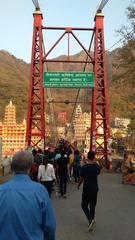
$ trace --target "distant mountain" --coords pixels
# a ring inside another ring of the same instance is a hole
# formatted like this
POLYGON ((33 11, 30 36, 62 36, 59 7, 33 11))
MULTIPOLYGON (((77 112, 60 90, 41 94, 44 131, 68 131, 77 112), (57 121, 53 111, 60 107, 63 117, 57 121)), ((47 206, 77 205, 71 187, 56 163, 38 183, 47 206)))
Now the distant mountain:
MULTIPOLYGON (((26 116, 28 100, 28 87, 29 79, 30 65, 19 59, 9 53, 5 51, 0 51, 0 120, 2 120, 4 116, 4 109, 11 99, 16 106, 17 112, 17 119, 20 123, 26 116)), ((133 94, 135 92, 135 88, 130 86, 129 85, 128 81, 123 84, 122 79, 123 79, 122 74, 124 73, 124 69, 116 67, 119 62, 118 55, 119 49, 118 49, 110 53, 108 51, 106 54, 106 64, 108 84, 109 92, 108 91, 109 99, 109 107, 111 123, 116 116, 123 117, 133 117, 135 110, 134 104, 135 102, 133 94)), ((77 89, 52 89, 51 91, 53 100, 60 102, 67 100, 71 101, 75 101, 77 89)), ((73 63, 69 64, 65 63, 48 63, 48 71, 83 71, 84 64, 80 63, 77 64, 73 63)), ((91 90, 81 90, 80 94, 79 101, 83 102, 84 101, 88 103, 82 104, 83 110, 88 111, 91 109, 90 103, 91 99, 91 90)), ((67 111, 70 120, 74 104, 55 103, 54 107, 56 116, 59 111, 67 111)), ((73 59, 77 59, 81 60, 86 58, 84 51, 70 57, 73 59)), ((57 57, 60 58, 66 59, 68 56, 57 57)), ((46 108, 49 112, 49 103, 46 108)), ((47 98, 47 94, 45 89, 45 98, 47 98)), ((92 66, 90 69, 92 70, 92 66)))

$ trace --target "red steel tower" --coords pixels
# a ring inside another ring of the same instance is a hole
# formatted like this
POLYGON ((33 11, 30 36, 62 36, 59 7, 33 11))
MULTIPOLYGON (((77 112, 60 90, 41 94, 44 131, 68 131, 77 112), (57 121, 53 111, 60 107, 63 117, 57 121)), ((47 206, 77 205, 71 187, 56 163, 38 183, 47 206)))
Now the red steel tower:
POLYGON ((30 146, 31 145, 37 148, 39 147, 44 148, 45 135, 45 131, 44 102, 44 91, 42 82, 43 76, 43 51, 42 47, 43 43, 42 34, 42 14, 39 8, 36 8, 34 15, 34 25, 33 32, 32 53, 31 60, 30 81, 29 89, 28 102, 28 107, 27 120, 26 141, 26 146, 30 146))
POLYGON ((109 123, 108 105, 107 86, 106 72, 105 65, 105 57, 104 36, 103 19, 104 17, 100 10, 98 11, 95 17, 95 30, 94 51, 94 88, 92 94, 92 106, 91 127, 91 147, 90 145, 91 150, 95 151, 98 159, 100 159, 106 167, 110 167, 109 157, 110 153, 109 138, 110 138, 109 123))

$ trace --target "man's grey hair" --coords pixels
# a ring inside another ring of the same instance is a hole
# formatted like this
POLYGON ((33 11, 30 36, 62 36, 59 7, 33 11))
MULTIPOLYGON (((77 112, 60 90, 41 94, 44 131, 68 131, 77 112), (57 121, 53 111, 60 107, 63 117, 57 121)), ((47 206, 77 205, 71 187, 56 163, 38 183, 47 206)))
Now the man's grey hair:
POLYGON ((27 173, 31 168, 33 160, 33 156, 32 153, 28 152, 30 151, 26 151, 22 150, 24 151, 19 151, 15 153, 12 159, 11 168, 13 172, 18 173, 27 173))

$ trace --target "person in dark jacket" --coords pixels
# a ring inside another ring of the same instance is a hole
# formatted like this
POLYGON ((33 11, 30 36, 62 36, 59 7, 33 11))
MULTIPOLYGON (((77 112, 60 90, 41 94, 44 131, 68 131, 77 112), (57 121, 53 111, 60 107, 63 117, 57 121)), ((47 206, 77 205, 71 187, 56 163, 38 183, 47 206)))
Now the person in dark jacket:
POLYGON ((78 183, 80 178, 80 162, 81 158, 78 150, 75 150, 74 153, 74 157, 73 170, 73 174, 75 179, 75 183, 78 183))
POLYGON ((89 231, 92 230, 95 224, 95 209, 97 201, 98 186, 98 182, 97 177, 100 173, 101 166, 100 166, 98 162, 94 161, 95 159, 95 152, 92 151, 88 152, 88 163, 81 168, 80 180, 79 181, 78 186, 78 190, 80 186, 83 182, 82 202, 82 204, 81 205, 84 212, 89 223, 89 231))
POLYGON ((36 150, 35 148, 32 150, 32 154, 34 158, 34 160, 32 164, 32 166, 30 172, 30 176, 33 181, 38 182, 38 170, 39 166, 42 162, 43 155, 41 154, 41 150, 39 149, 40 150, 36 150))
POLYGON ((62 195, 65 199, 66 198, 67 186, 67 180, 68 170, 67 166, 69 161, 67 157, 65 157, 65 152, 63 151, 59 152, 61 153, 61 157, 59 159, 58 157, 57 164, 58 172, 59 182, 61 197, 62 195))

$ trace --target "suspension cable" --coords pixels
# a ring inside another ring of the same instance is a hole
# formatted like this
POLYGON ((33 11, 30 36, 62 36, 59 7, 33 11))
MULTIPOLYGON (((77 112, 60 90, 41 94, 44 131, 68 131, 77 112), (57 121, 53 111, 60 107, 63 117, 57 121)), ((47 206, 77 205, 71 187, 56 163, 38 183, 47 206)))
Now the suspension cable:
MULTIPOLYGON (((80 89, 78 89, 78 90, 74 106, 72 114, 70 120, 69 129, 68 127, 67 134, 70 129, 72 124, 73 118, 77 103, 78 98, 80 93, 80 89)), ((120 39, 110 47, 106 50, 105 50, 103 54, 110 50, 112 48, 120 42, 124 40, 124 37, 120 39)), ((93 30, 93 32, 90 44, 88 51, 90 52, 93 39, 95 33, 93 30)), ((108 1, 108 0, 105 2, 101 4, 105 4, 102 6, 102 10, 103 8, 106 4, 108 1)), ((83 71, 85 72, 86 67, 87 63, 85 63, 83 71)), ((130 33, 134 32, 134 29, 133 29, 127 34, 132 34, 130 33)), ((87 54, 86 61, 88 60, 88 56, 87 54)))
MULTIPOLYGON (((56 122, 54 116, 54 112, 53 103, 52 102, 50 103, 51 117, 52 123, 55 130, 54 129, 55 135, 54 140, 57 140, 55 138, 57 135, 57 131, 56 122)), ((47 94, 48 98, 51 98, 52 96, 50 88, 47 89, 47 94)), ((45 51, 44 40, 43 42, 43 51, 45 57, 45 51)), ((46 61, 46 69, 48 72, 48 65, 46 61)))
POLYGON ((32 1, 34 5, 36 10, 40 10, 40 8, 38 0, 32 0, 32 1))
MULTIPOLYGON (((104 51, 106 52, 113 48, 114 46, 121 42, 126 38, 124 37, 123 37, 116 42, 110 47, 106 50, 104 51)), ((127 33, 130 34, 133 32, 134 34, 134 29, 133 29, 129 32, 127 33)))
MULTIPOLYGON (((73 109, 70 119, 69 124, 69 129, 68 127, 67 134, 68 132, 71 127, 73 120, 74 113, 76 108, 78 97, 79 99, 80 89, 81 91, 80 87, 77 92, 77 93, 74 106, 73 109)), ((98 10, 102 11, 100 10, 102 10, 109 0, 102 0, 98 8, 98 10)), ((124 37, 120 39, 110 47, 106 50, 105 51, 104 53, 108 51, 116 45, 123 40, 124 40, 124 37)), ((90 43, 89 47, 88 52, 90 52, 94 36, 95 32, 93 30, 93 32, 90 43)), ((89 57, 87 54, 86 61, 86 62, 83 69, 83 72, 85 72, 87 64, 88 58, 89 57)), ((127 34, 130 34, 135 30, 131 29, 133 30, 127 34)), ((47 71, 48 71, 48 67, 46 62, 47 71)), ((56 128, 56 123, 55 126, 56 128)))
MULTIPOLYGON (((77 92, 77 93, 74 106, 72 114, 70 120, 69 125, 69 129, 68 127, 67 134, 70 129, 73 121, 73 119, 74 113, 76 108, 78 97, 79 99, 80 89, 81 91, 80 87, 77 92)), ((91 50, 91 48, 94 36, 95 32, 93 30, 93 32, 90 43, 88 50, 89 53, 91 50)), ((83 70, 83 72, 85 72, 87 64, 87 63, 85 63, 83 70)), ((86 58, 86 62, 88 61, 89 56, 87 54, 86 58)))
POLYGON ((109 0, 102 0, 99 6, 97 11, 102 11, 105 6, 109 0))

